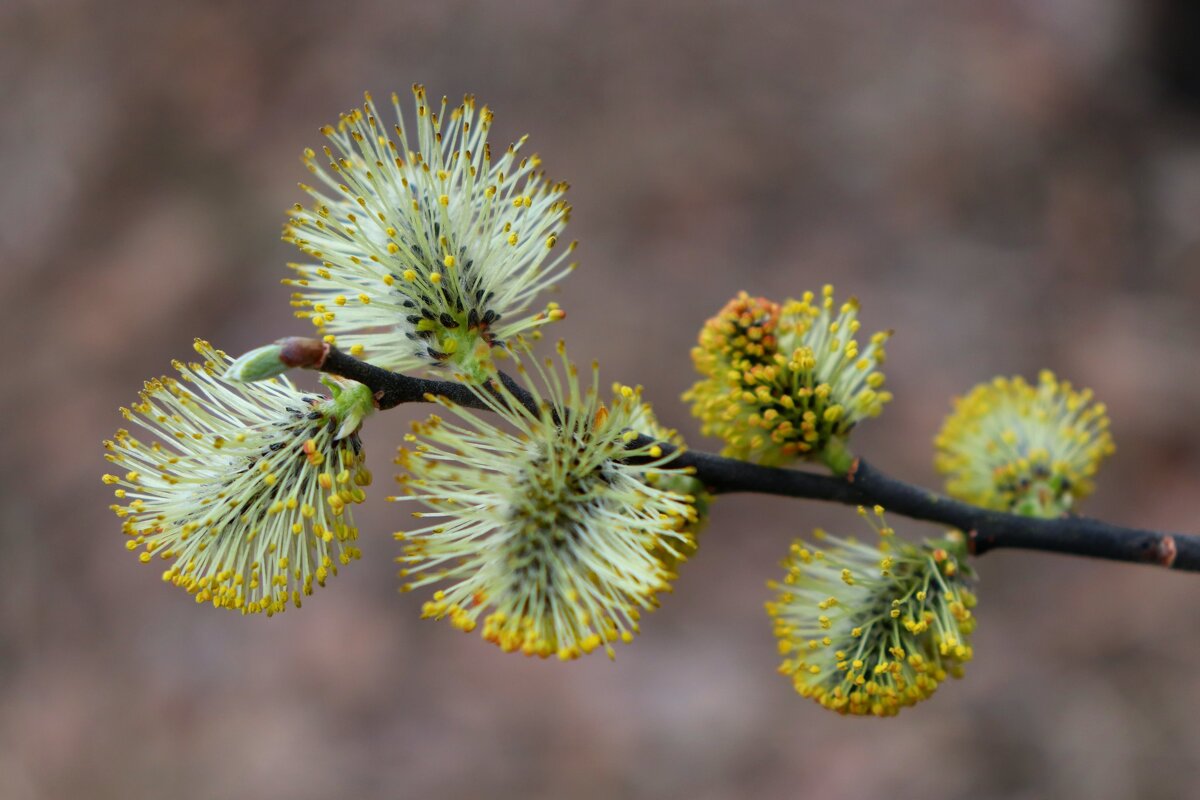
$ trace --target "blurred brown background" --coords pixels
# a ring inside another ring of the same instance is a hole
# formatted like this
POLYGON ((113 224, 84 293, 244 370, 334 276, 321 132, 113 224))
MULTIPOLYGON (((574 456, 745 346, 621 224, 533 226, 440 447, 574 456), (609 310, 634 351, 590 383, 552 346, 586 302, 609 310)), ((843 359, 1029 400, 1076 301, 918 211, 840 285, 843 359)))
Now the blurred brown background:
POLYGON ((699 325, 739 288, 781 299, 829 281, 862 299, 867 328, 895 328, 887 373, 897 400, 857 435, 858 450, 895 473, 933 486, 930 441, 953 394, 997 373, 1033 375, 1043 365, 1095 390, 1110 405, 1118 447, 1085 511, 1120 522, 1195 532, 1200 523, 1200 22, 1189 0, 676 3, 254 2, 7 0, 0 4, 0 251, 6 360, 0 516, 0 798, 653 797, 755 797, 1188 798, 1200 796, 1200 576, 1014 551, 982 558, 977 656, 965 679, 891 721, 842 719, 795 695, 781 676, 762 602, 789 539, 818 525, 854 531, 853 513, 813 503, 738 497, 719 502, 701 550, 634 646, 567 666, 510 656, 447 625, 418 621, 420 597, 396 595, 391 532, 405 524, 402 510, 387 503, 391 454, 415 409, 373 417, 366 433, 378 484, 361 522, 365 557, 299 610, 268 621, 200 608, 126 553, 104 486, 100 444, 121 422, 115 410, 201 335, 234 352, 307 328, 291 319, 282 278, 294 253, 278 239, 284 208, 299 199, 300 149, 322 142, 316 130, 362 97, 425 82, 432 94, 474 92, 498 110, 497 139, 529 132, 551 175, 569 180, 582 268, 560 288, 573 355, 602 360, 605 380, 642 381, 662 418, 705 447, 678 396, 692 381, 688 353, 699 325))

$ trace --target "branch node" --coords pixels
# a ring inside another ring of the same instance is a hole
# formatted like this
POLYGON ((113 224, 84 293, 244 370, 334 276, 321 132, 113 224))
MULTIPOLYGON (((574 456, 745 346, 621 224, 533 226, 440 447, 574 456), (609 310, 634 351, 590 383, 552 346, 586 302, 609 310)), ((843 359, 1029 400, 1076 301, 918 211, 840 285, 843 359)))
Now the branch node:
POLYGON ((1153 551, 1155 562, 1164 567, 1170 568, 1173 565, 1177 555, 1177 546, 1174 536, 1168 534, 1161 537, 1156 544, 1153 551))
POLYGON ((845 474, 845 478, 848 483, 854 483, 857 472, 859 468, 861 459, 858 457, 854 457, 849 468, 845 474))

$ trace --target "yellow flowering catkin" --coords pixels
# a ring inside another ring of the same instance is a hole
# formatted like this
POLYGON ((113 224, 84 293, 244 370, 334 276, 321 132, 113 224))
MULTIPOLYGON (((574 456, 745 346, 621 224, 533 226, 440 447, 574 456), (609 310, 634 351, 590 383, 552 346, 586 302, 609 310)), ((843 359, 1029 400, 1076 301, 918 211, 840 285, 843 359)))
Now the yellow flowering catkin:
POLYGON ((892 395, 881 389, 885 377, 878 369, 884 359, 887 333, 877 333, 860 343, 857 300, 835 304, 832 286, 825 286, 819 300, 811 292, 781 305, 742 293, 705 324, 691 356, 702 378, 683 396, 702 423, 702 432, 724 439, 723 455, 775 466, 798 457, 823 459, 840 472, 848 465, 835 461, 854 426, 863 419, 878 416, 892 395))
POLYGON ((816 532, 814 543, 794 542, 784 562, 785 578, 769 585, 777 594, 766 606, 784 659, 779 671, 790 678, 798 693, 842 714, 889 716, 932 695, 946 677, 961 677, 963 664, 973 657, 968 638, 976 623, 970 611, 976 599, 965 583, 968 577, 961 535, 917 546, 894 541, 894 531, 886 524, 882 508, 858 509, 879 535, 879 543, 873 546, 816 532))
POLYGON ((1115 451, 1104 404, 1094 402, 1091 390, 1078 391, 1045 370, 1033 386, 1020 377, 997 379, 974 387, 966 396, 957 399, 936 440, 936 469, 946 476, 946 490, 951 496, 983 507, 1046 517, 1057 516, 1073 508, 1074 502, 1087 496, 1094 488, 1092 480, 1101 462, 1115 451))
POLYGON ((340 435, 344 412, 354 411, 352 402, 371 403, 365 387, 341 390, 350 403, 301 392, 283 377, 249 384, 226 381, 224 373, 232 359, 199 339, 195 345, 204 362, 174 363, 180 377, 149 380, 137 403, 121 410, 126 419, 148 431, 154 440, 142 441, 124 428, 105 444, 105 457, 118 472, 104 476, 119 501, 110 508, 121 518, 127 546, 144 563, 167 561, 163 580, 185 589, 199 601, 245 613, 275 614, 295 605, 361 553, 354 544, 357 534, 349 508, 365 499, 364 489, 371 481, 356 430, 340 435))
POLYGON ((636 389, 618 386, 608 403, 599 400, 595 364, 590 387, 584 389, 560 342, 558 363, 537 367, 539 381, 530 382, 523 364, 517 370, 535 397, 536 414, 502 388, 498 397, 482 389, 477 394, 495 414, 473 411, 439 400, 449 413, 417 424, 397 460, 407 473, 399 477, 405 495, 394 499, 418 502, 427 509, 413 514, 428 525, 395 535, 406 546, 400 561, 405 590, 446 582, 424 606, 425 617, 446 618, 462 630, 474 630, 481 621, 483 637, 507 651, 569 660, 602 647, 613 656, 612 643, 632 641, 642 613, 656 607, 658 593, 670 589, 676 564, 695 548, 696 497, 686 493, 692 480, 686 470, 669 466, 670 456, 658 442, 631 447, 638 426, 649 418, 636 389))

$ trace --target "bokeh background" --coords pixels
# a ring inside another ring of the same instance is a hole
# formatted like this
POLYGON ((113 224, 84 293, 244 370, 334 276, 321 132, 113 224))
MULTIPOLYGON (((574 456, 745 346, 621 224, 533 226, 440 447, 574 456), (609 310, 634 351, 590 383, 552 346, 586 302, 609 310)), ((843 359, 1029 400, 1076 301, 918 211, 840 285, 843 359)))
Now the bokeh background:
POLYGON ((862 299, 866 327, 895 329, 887 372, 896 401, 856 435, 858 449, 895 474, 934 486, 930 443, 952 396, 991 376, 1052 368, 1109 402, 1119 451, 1084 510, 1122 523, 1197 531, 1200 516, 1200 19, 1190 0, 1037 0, 651 3, 556 0, 523 3, 89 0, 4 0, 0 6, 0 323, 6 343, 0 476, 0 798, 546 798, 751 797, 1192 798, 1200 795, 1200 578, 1154 569, 1010 551, 982 558, 977 654, 966 678, 892 721, 843 719, 797 697, 781 676, 762 602, 789 540, 817 525, 853 532, 859 522, 850 510, 797 501, 732 496, 718 503, 701 549, 634 646, 564 666, 507 655, 446 625, 418 620, 420 597, 397 595, 390 532, 405 525, 403 511, 385 502, 393 449, 417 409, 375 416, 365 431, 378 484, 361 521, 364 557, 304 606, 275 619, 245 618, 199 606, 127 554, 103 484, 100 442, 121 423, 116 409, 202 335, 233 352, 307 328, 290 317, 280 226, 304 176, 298 153, 368 89, 380 94, 423 80, 434 94, 474 92, 497 109, 496 140, 529 132, 551 175, 569 180, 582 268, 560 287, 569 318, 557 328, 579 359, 600 358, 605 378, 644 383, 661 417, 707 448, 678 396, 691 382, 689 350, 700 324, 740 288, 779 299, 829 281, 862 299))

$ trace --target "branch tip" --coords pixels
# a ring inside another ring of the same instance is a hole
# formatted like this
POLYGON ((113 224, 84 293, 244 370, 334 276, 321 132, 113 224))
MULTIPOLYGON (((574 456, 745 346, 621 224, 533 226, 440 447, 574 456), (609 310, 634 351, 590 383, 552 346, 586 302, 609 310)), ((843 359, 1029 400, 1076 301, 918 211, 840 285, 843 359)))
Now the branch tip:
POLYGON ((279 357, 281 362, 290 368, 297 368, 321 370, 330 351, 330 345, 320 339, 301 337, 288 337, 277 341, 282 348, 279 357))

